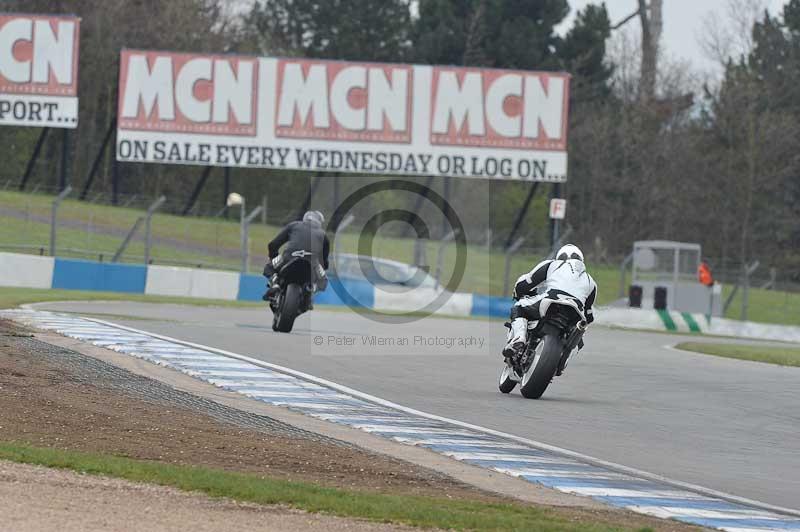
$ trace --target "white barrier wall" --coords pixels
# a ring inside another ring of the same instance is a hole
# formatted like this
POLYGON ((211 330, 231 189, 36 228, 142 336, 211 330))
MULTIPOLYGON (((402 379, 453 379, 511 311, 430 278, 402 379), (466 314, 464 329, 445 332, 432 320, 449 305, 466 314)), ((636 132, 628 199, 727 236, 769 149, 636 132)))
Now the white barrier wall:
POLYGON ((237 300, 240 278, 240 273, 232 272, 203 270, 195 269, 193 273, 190 297, 206 298, 210 299, 237 300))
MULTIPOLYGON (((394 288, 387 289, 381 285, 375 285, 374 290, 374 309, 388 311, 403 312, 424 311, 425 307, 435 301, 437 296, 440 292, 427 288, 418 288, 410 290, 402 290, 394 288)), ((446 296, 446 301, 436 310, 435 314, 445 314, 455 316, 470 316, 472 309, 472 294, 463 294, 457 293, 446 296)))
POLYGON ((240 274, 233 272, 218 271, 149 265, 145 290, 145 294, 182 297, 192 297, 213 299, 236 300, 238 295, 240 274))
POLYGON ((44 257, 0 252, 0 286, 49 289, 52 285, 55 260, 51 257, 44 257))

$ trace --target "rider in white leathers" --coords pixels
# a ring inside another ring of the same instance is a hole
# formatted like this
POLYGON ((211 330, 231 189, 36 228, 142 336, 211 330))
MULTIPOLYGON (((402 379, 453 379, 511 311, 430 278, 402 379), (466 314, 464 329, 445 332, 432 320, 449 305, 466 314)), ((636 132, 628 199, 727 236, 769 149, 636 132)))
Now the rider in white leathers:
POLYGON ((504 357, 511 358, 522 351, 527 341, 528 320, 538 320, 547 313, 551 299, 568 298, 574 300, 583 311, 587 324, 593 323, 594 319, 592 307, 595 301, 597 289, 596 283, 586 270, 583 254, 577 246, 569 244, 559 249, 554 260, 548 260, 539 264, 532 270, 518 279, 514 291, 515 303, 511 311, 511 327, 507 344, 503 350, 504 357))

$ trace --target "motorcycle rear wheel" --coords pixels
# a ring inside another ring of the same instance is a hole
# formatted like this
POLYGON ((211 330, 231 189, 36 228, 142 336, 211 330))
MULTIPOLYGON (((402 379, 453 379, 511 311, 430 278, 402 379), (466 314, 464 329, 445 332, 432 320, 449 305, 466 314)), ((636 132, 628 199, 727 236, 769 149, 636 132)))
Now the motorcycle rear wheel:
POLYGON ((273 326, 273 330, 286 333, 291 332, 296 317, 300 314, 301 292, 301 287, 296 284, 289 284, 286 288, 281 300, 281 304, 274 318, 273 326))
POLYGON ((520 391, 525 398, 534 399, 539 399, 543 394, 549 385, 555 375, 561 356, 564 347, 561 338, 554 334, 547 334, 542 341, 541 352, 536 355, 530 367, 523 376, 520 391))

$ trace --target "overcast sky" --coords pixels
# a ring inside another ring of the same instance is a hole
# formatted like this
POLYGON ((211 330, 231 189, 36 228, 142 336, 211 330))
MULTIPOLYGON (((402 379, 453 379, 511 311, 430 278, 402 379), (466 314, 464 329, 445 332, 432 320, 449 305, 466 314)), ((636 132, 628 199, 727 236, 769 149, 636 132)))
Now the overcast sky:
MULTIPOLYGON (((712 12, 717 12, 722 22, 728 0, 664 0, 664 25, 662 43, 667 54, 673 57, 685 59, 691 62, 693 67, 700 70, 712 70, 716 67, 705 55, 698 41, 698 35, 702 32, 704 19, 712 12)), ((605 0, 612 24, 616 23, 636 10, 637 0, 605 0)), ((590 3, 599 4, 601 0, 569 0, 571 11, 569 18, 559 28, 559 32, 565 31, 571 24, 575 12, 590 3)), ((774 15, 780 11, 786 0, 763 0, 774 15)), ((638 31, 638 21, 630 21, 628 31, 638 31)))

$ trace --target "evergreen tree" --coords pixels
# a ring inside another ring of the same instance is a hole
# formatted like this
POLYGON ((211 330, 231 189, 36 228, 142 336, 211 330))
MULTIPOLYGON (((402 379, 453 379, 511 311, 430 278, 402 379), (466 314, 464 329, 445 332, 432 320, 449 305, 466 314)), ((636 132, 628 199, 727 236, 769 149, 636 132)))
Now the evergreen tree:
POLYGON ((247 18, 246 25, 256 37, 260 44, 261 52, 270 54, 348 60, 400 62, 406 58, 409 49, 410 11, 408 0, 332 0, 321 2, 314 0, 265 0, 256 4, 247 18))
POLYGON ((575 22, 564 38, 559 41, 557 48, 558 56, 561 68, 573 74, 572 95, 573 100, 588 100, 609 95, 610 91, 608 84, 613 72, 613 67, 606 62, 606 42, 611 32, 608 14, 605 4, 599 6, 590 4, 577 13, 575 22))

